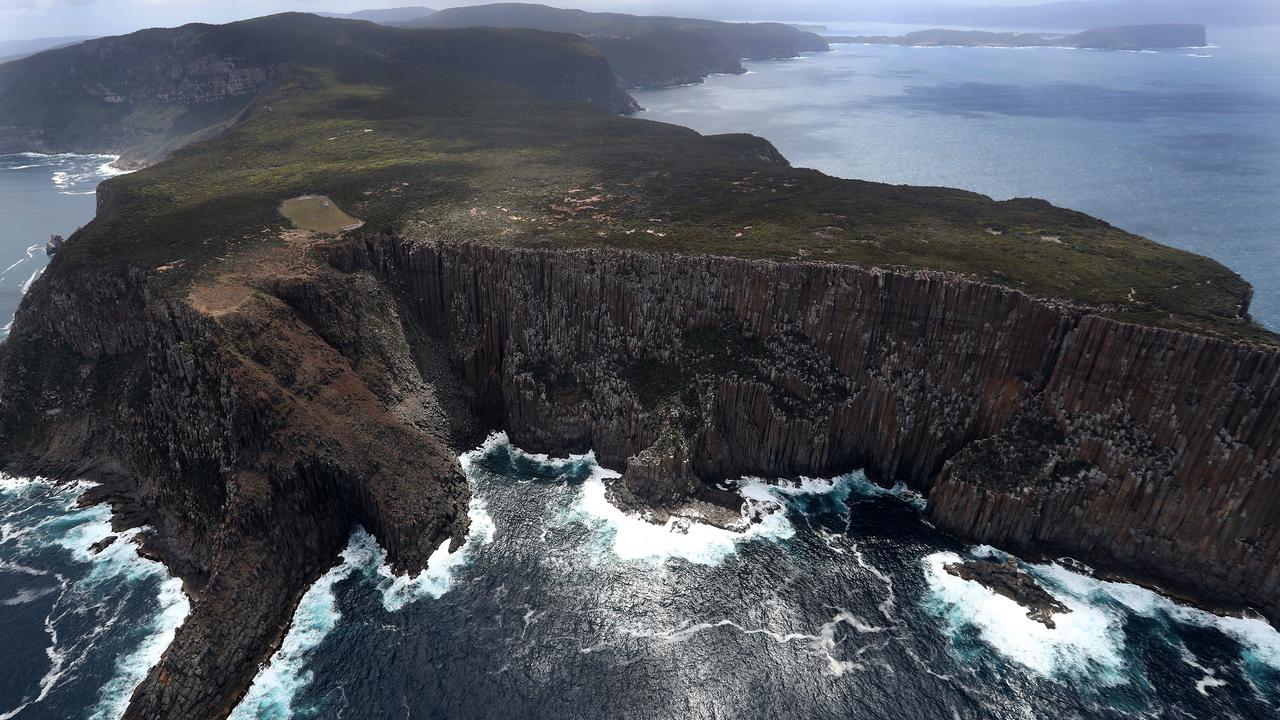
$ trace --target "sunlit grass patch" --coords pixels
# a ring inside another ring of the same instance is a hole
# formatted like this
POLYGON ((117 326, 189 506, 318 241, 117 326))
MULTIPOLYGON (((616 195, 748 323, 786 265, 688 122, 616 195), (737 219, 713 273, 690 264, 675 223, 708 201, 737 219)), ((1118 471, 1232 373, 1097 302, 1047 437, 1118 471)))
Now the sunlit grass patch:
POLYGON ((323 233, 335 233, 360 228, 364 222, 354 218, 343 211, 326 196, 318 195, 308 195, 286 200, 281 204, 280 212, 298 228, 323 233))

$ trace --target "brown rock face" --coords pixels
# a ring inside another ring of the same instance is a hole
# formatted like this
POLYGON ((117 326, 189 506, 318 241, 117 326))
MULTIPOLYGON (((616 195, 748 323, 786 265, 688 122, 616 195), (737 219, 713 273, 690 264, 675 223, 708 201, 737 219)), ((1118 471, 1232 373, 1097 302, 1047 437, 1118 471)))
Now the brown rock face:
POLYGON ((1057 435, 1019 444, 1026 463, 1016 471, 981 460, 993 450, 1008 457, 1002 445, 1011 428, 962 452, 943 472, 930 496, 930 517, 942 528, 966 537, 1018 550, 1042 549, 1081 555, 1108 568, 1176 590, 1187 590, 1231 607, 1255 606, 1275 621, 1280 617, 1280 404, 1280 353, 1187 335, 1088 317, 1067 337, 1045 389, 1029 411, 1053 420, 1057 435))
POLYGON ((994 286, 924 272, 904 273, 843 266, 603 251, 532 250, 464 242, 417 242, 381 234, 347 242, 287 237, 196 283, 177 298, 162 271, 66 272, 61 253, 24 301, 11 338, 0 349, 0 458, 7 473, 101 479, 93 498, 112 501, 118 525, 151 525, 147 547, 188 583, 193 611, 162 660, 134 694, 128 718, 224 717, 247 689, 261 660, 277 647, 305 587, 333 563, 354 522, 376 535, 397 571, 416 571, 444 538, 465 536, 467 490, 455 457, 486 429, 506 428, 515 444, 540 452, 596 451, 603 465, 627 470, 619 489, 662 510, 686 497, 717 500, 706 481, 750 475, 832 475, 863 466, 884 482, 902 481, 929 495, 930 521, 962 536, 1015 550, 1060 552, 1212 602, 1254 606, 1280 621, 1280 493, 1276 490, 1280 429, 1280 352, 1112 322, 994 286))
POLYGON ((831 474, 863 466, 884 482, 901 480, 929 494, 930 521, 963 537, 1028 552, 1065 552, 1114 571, 1231 607, 1251 606, 1280 619, 1280 499, 1280 352, 1097 318, 1004 289, 925 273, 900 273, 816 264, 775 264, 723 258, 668 257, 603 251, 563 253, 472 245, 415 244, 385 237, 332 251, 335 266, 374 271, 431 333, 450 341, 484 414, 524 446, 560 451, 594 448, 606 466, 641 460, 627 484, 633 487, 657 467, 684 465, 656 459, 672 406, 693 418, 682 425, 690 468, 703 480, 748 475, 831 474))

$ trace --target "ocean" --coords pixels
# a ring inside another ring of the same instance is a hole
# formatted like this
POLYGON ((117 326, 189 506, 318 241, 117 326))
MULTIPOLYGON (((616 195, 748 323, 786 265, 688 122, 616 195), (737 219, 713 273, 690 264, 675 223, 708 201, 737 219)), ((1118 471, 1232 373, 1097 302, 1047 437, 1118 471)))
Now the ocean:
POLYGON ((122 172, 110 167, 115 156, 66 154, 52 155, 24 153, 0 156, 0 216, 5 220, 0 226, 0 339, 8 334, 9 325, 23 295, 47 264, 46 245, 51 235, 58 234, 66 237, 94 218, 96 205, 95 192, 98 182, 122 172))
MULTIPOLYGON (((688 126, 704 133, 748 132, 770 139, 792 163, 838 176, 890 183, 959 187, 1001 199, 1034 196, 1093 215, 1131 232, 1214 258, 1242 275, 1255 286, 1254 318, 1280 332, 1280 28, 1214 28, 1209 28, 1210 47, 1161 52, 1118 52, 1041 48, 1026 49, 844 45, 793 60, 749 63, 749 75, 712 77, 700 85, 635 93, 646 118, 688 126)), ((921 26, 851 26, 832 23, 828 34, 904 34, 921 26)))
MULTIPOLYGON (((471 535, 456 553, 440 550, 417 579, 393 578, 374 539, 355 527, 342 561, 307 592, 287 636, 232 716, 238 720, 302 718, 940 718, 1275 718, 1280 712, 1280 633, 1259 619, 1214 617, 1132 585, 1103 581, 1071 562, 1029 565, 1030 571, 1071 610, 1049 631, 1009 600, 945 573, 943 565, 964 557, 1004 557, 994 548, 961 544, 925 523, 918 497, 873 486, 859 473, 794 485, 747 479, 734 485, 766 518, 743 535, 699 525, 676 529, 649 525, 613 509, 604 490, 614 474, 587 456, 559 459, 527 454, 497 435, 462 459, 473 490, 471 535)), ((752 63, 750 75, 713 78, 703 85, 638 94, 649 118, 683 123, 705 132, 753 132, 769 138, 796 164, 879 181, 961 186, 999 197, 1034 195, 1095 214, 1132 231, 1216 257, 1255 282, 1257 318, 1280 330, 1280 247, 1273 234, 1280 225, 1280 46, 1257 32, 1213 30, 1214 47, 1159 54, 1052 50, 850 47, 793 61, 752 63)), ((156 660, 189 609, 178 582, 136 552, 128 533, 99 554, 90 547, 110 533, 107 508, 76 508, 80 487, 0 477, 0 719, 118 718, 135 684, 156 660)), ((106 156, 0 156, 0 205, 8 218, 0 238, 0 310, 4 324, 43 262, 48 234, 68 234, 93 216, 93 186, 112 172, 106 156)))
POLYGON ((310 591, 299 608, 296 625, 232 718, 408 717, 413 718, 947 718, 1082 717, 1273 718, 1280 707, 1280 635, 1261 620, 1226 619, 1180 606, 1136 586, 1106 582, 1051 564, 1032 566, 1032 572, 1071 609, 1052 631, 1029 619, 1014 602, 947 574, 942 566, 963 557, 1004 557, 992 548, 963 546, 927 526, 918 499, 874 486, 861 473, 782 486, 748 479, 737 488, 765 518, 742 535, 696 524, 683 533, 626 516, 608 504, 604 483, 618 475, 599 467, 590 456, 561 459, 525 454, 497 435, 463 459, 474 493, 471 536, 457 554, 439 556, 425 576, 413 581, 390 578, 376 543, 362 530, 355 531, 341 563, 310 591))

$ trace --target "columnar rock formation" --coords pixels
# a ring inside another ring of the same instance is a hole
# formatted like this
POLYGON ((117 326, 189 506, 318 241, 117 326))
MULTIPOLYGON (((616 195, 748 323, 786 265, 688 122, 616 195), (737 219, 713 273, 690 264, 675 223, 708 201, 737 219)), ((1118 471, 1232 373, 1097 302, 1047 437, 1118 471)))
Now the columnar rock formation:
POLYGON ((1067 553, 1127 575, 1232 607, 1253 606, 1280 618, 1280 493, 1275 492, 1280 452, 1280 352, 1112 321, 994 287, 922 272, 908 274, 817 264, 774 264, 722 258, 689 258, 608 252, 555 253, 472 245, 413 244, 386 236, 365 245, 340 247, 331 257, 343 269, 371 268, 431 332, 450 341, 486 414, 518 443, 554 452, 594 447, 604 463, 621 467, 661 440, 662 455, 673 455, 668 429, 674 416, 694 472, 704 480, 745 475, 831 474, 863 466, 884 482, 901 481, 929 493, 931 521, 963 537, 1021 550, 1067 553))
POLYGON ((627 470, 622 483, 636 499, 663 504, 697 492, 704 481, 743 475, 829 475, 864 466, 881 482, 902 481, 928 494, 930 521, 961 536, 1021 551, 1061 553, 1213 603, 1255 606, 1277 621, 1277 453, 1280 352, 1106 320, 998 287, 931 273, 599 250, 532 250, 475 242, 423 242, 385 234, 325 243, 250 282, 208 279, 177 300, 165 290, 163 271, 61 273, 58 258, 22 308, 14 335, 0 354, 0 420, 7 471, 101 479, 93 498, 113 501, 119 524, 151 524, 149 547, 187 581, 194 605, 172 646, 135 695, 128 717, 219 717, 229 712, 281 635, 307 584, 332 562, 353 522, 372 530, 399 571, 419 571, 435 546, 466 534, 466 489, 454 457, 486 429, 505 428, 522 447, 551 453, 595 449, 605 465, 627 470))

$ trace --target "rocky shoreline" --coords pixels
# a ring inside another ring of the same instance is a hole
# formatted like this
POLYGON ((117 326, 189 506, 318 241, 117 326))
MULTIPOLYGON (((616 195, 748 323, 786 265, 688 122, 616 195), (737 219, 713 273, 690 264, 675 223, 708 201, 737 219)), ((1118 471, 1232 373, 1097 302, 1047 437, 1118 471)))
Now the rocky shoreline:
POLYGON ((240 296, 201 288, 176 303, 155 291, 153 274, 64 278, 56 269, 33 289, 2 355, 6 471, 100 479, 122 522, 154 527, 146 546, 185 581, 194 599, 191 615, 162 661, 135 694, 129 717, 220 717, 233 706, 290 622, 288 610, 334 559, 354 522, 371 529, 399 572, 418 572, 440 539, 465 536, 467 492, 455 456, 485 430, 501 428, 530 452, 595 452, 603 465, 627 469, 614 491, 624 507, 650 509, 652 519, 688 516, 690 506, 705 519, 742 517, 715 500, 715 481, 742 476, 828 476, 862 467, 884 484, 900 481, 928 496, 929 521, 964 538, 1019 551, 1051 548, 1218 604, 1254 606, 1276 621, 1277 541, 1267 528, 1278 500, 1263 493, 1274 457, 1277 352, 1100 319, 1004 289, 926 272, 905 273, 840 266, 622 252, 525 250, 482 243, 413 241, 392 234, 321 243, 322 264, 307 263, 240 296), (1246 513, 1205 512, 1214 487, 1252 500, 1246 513), (1158 503, 1134 505, 1128 487, 1166 488, 1158 503))

